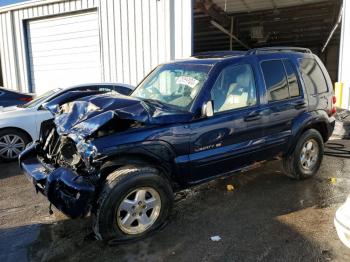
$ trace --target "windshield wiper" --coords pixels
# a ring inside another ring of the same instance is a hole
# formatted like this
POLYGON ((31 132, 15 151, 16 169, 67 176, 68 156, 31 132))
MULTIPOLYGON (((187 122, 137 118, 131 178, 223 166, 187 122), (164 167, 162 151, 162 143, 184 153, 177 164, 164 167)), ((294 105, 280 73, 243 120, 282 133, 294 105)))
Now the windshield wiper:
POLYGON ((185 111, 184 109, 178 106, 166 103, 159 100, 147 98, 142 98, 142 100, 156 106, 161 107, 165 107, 172 110, 181 111, 185 111))
POLYGON ((166 106, 168 105, 158 100, 154 99, 146 98, 142 98, 143 101, 148 102, 152 104, 154 104, 160 106, 166 106))

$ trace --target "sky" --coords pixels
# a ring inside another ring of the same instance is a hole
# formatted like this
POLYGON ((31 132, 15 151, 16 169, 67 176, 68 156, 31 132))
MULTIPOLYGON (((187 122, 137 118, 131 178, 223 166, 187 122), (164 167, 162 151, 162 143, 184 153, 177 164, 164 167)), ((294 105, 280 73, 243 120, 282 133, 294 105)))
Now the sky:
POLYGON ((0 0, 0 6, 3 6, 16 3, 28 1, 29 0, 0 0))

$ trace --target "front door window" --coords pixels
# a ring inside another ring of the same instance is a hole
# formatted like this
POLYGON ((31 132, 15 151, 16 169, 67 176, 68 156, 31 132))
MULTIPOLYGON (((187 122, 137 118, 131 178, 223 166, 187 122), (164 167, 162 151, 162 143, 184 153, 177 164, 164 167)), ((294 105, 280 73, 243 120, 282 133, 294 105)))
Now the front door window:
POLYGON ((256 104, 256 89, 254 81, 253 73, 250 65, 245 64, 243 65, 230 65, 223 69, 215 83, 211 91, 211 95, 214 105, 214 112, 221 112, 251 106, 256 104))

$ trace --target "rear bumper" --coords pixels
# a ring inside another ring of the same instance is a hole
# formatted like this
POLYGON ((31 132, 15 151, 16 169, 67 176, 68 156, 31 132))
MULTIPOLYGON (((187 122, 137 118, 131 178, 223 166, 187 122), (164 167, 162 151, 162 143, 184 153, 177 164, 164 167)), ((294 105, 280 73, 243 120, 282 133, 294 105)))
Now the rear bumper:
POLYGON ((20 166, 29 180, 33 183, 37 191, 45 195, 51 203, 69 217, 76 218, 85 216, 89 211, 91 202, 94 196, 95 190, 95 186, 84 177, 79 175, 69 168, 61 167, 55 169, 51 166, 45 165, 38 160, 37 155, 37 148, 38 144, 35 143, 22 152, 19 158, 19 162, 20 166))

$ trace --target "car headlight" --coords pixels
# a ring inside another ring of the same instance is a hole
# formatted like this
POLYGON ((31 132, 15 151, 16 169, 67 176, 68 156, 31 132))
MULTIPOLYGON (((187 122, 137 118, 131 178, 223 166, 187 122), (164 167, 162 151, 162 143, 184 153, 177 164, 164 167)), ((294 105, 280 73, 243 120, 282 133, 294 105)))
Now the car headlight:
POLYGON ((98 152, 96 147, 88 141, 80 140, 77 144, 77 150, 81 156, 84 163, 87 168, 87 169, 91 169, 91 163, 94 157, 95 158, 97 156, 98 152))
POLYGON ((80 163, 81 157, 73 140, 65 138, 63 138, 62 140, 61 138, 61 143, 60 152, 61 160, 71 166, 75 166, 80 163))

